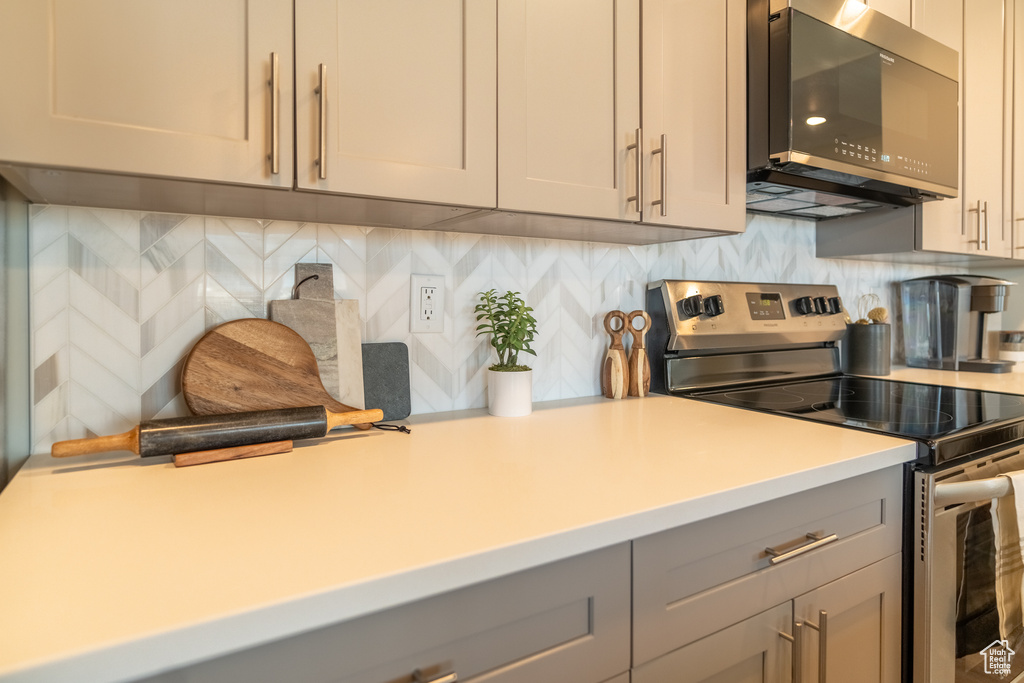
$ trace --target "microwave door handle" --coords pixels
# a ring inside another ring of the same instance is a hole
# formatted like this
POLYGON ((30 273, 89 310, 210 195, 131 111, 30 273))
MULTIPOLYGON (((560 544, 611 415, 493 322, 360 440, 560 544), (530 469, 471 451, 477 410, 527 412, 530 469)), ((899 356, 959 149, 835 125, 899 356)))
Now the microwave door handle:
POLYGON ((1010 479, 1006 476, 998 476, 993 478, 971 481, 943 483, 936 484, 933 497, 933 504, 936 508, 959 504, 984 501, 1004 497, 1012 493, 1010 479))

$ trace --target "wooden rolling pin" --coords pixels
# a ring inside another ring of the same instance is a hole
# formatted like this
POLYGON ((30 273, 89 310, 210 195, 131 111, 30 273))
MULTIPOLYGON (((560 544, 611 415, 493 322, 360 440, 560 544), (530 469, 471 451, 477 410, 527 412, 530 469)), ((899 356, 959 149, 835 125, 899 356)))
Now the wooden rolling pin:
POLYGON ((110 451, 127 450, 144 457, 185 453, 280 441, 323 437, 337 426, 371 423, 384 419, 381 409, 340 412, 332 412, 321 406, 305 407, 193 417, 185 417, 146 421, 122 434, 56 442, 50 451, 53 457, 66 457, 110 451))

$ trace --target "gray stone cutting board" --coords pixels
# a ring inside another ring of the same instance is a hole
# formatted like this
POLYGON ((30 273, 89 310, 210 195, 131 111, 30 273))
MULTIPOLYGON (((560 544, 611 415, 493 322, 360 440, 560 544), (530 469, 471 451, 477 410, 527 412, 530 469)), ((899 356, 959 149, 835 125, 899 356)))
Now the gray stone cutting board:
POLYGON ((364 402, 365 407, 382 409, 384 421, 404 419, 411 414, 409 355, 407 344, 399 342, 362 343, 364 402))

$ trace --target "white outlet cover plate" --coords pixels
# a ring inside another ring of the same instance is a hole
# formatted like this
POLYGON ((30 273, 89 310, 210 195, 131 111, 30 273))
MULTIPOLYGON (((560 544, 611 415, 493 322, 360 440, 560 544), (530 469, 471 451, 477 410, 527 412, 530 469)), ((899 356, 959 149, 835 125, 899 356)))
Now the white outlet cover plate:
POLYGON ((412 274, 410 292, 410 333, 442 333, 444 329, 444 275, 434 275, 412 274))

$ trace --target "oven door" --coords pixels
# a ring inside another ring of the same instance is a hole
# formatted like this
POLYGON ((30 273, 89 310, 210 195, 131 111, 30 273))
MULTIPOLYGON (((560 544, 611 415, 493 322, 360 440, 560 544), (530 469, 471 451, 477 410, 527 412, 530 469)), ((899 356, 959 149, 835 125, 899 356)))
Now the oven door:
POLYGON ((998 475, 1024 470, 1024 450, 1018 448, 955 467, 914 472, 914 485, 916 514, 915 523, 910 527, 913 576, 913 682, 918 683, 965 683, 969 681, 1024 681, 1024 627, 1016 629, 1005 638, 1001 635, 995 585, 996 543, 992 517, 993 499, 1010 494, 1009 480, 998 475))

